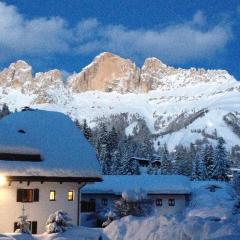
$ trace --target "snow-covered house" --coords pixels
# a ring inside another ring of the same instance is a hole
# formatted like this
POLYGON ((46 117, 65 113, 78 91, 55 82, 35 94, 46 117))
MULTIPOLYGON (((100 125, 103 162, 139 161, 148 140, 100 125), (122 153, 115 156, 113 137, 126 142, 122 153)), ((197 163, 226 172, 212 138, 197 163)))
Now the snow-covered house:
POLYGON ((132 157, 131 156, 130 161, 135 162, 138 164, 139 168, 140 174, 144 174, 147 173, 148 169, 150 166, 154 168, 159 171, 160 171, 161 167, 161 160, 156 156, 154 156, 153 159, 142 158, 138 157, 132 157))
POLYGON ((101 180, 100 166, 96 158, 95 151, 87 141, 69 117, 61 113, 47 111, 33 110, 29 110, 11 114, 0 121, 0 214, 1 218, 0 225, 0 232, 12 232, 17 228, 16 223, 21 212, 23 204, 33 233, 40 233, 45 231, 45 224, 47 219, 50 214, 60 209, 66 211, 72 219, 72 224, 79 225, 81 189, 86 183, 93 182, 101 180))
POLYGON ((189 203, 191 195, 191 186, 190 181, 187 177, 179 175, 124 175, 118 176, 111 175, 107 176, 103 176, 103 182, 86 185, 82 190, 82 202, 81 200, 82 215, 83 219, 90 218, 89 216, 93 213, 97 213, 114 207, 115 202, 121 198, 123 192, 129 192, 133 191, 138 192, 144 192, 152 201, 155 212, 159 214, 175 214, 184 210, 189 203))

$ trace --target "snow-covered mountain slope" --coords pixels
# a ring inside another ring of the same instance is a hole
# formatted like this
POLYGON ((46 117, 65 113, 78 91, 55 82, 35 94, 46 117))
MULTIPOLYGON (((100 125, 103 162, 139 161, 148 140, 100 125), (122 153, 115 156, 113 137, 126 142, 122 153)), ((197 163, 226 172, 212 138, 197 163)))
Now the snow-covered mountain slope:
POLYGON ((35 108, 55 110, 69 114, 74 119, 87 119, 91 126, 95 126, 101 117, 107 118, 114 114, 128 113, 129 128, 125 131, 131 134, 131 129, 137 125, 136 119, 141 118, 145 119, 149 128, 153 134, 156 142, 167 143, 171 150, 177 143, 188 144, 197 140, 207 140, 213 142, 220 136, 224 137, 229 147, 240 144, 240 136, 236 129, 239 125, 240 120, 240 83, 224 70, 184 69, 169 67, 156 58, 147 58, 141 69, 132 62, 110 53, 102 53, 94 59, 92 63, 86 67, 79 73, 71 75, 65 83, 60 71, 54 70, 44 73, 38 73, 33 77, 31 66, 21 60, 0 72, 0 103, 7 103, 12 110, 26 106, 30 106, 35 108), (232 121, 226 121, 230 113, 234 116, 232 121))

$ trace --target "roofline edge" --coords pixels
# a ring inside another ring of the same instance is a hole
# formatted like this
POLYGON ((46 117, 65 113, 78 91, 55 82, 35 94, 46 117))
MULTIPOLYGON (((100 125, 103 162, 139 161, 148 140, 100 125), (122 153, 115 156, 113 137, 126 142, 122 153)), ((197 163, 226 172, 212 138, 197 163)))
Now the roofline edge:
POLYGON ((61 177, 37 176, 6 176, 6 180, 10 182, 21 182, 25 181, 30 182, 80 182, 78 183, 87 182, 99 182, 103 181, 101 177, 61 177))

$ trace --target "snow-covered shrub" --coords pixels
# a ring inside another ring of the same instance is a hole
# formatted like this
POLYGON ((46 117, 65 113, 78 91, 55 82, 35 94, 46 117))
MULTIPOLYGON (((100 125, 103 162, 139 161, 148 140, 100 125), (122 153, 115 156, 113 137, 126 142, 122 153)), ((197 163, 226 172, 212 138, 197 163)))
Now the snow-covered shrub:
POLYGON ((46 229, 47 233, 52 233, 63 232, 72 227, 72 224, 68 222, 70 222, 72 220, 65 211, 61 210, 60 210, 50 215, 46 223, 46 229))
POLYGON ((116 214, 117 217, 122 217, 130 215, 137 216, 145 216, 151 213, 152 209, 152 200, 148 199, 143 191, 139 190, 134 191, 122 192, 122 198, 119 200, 115 202, 114 210, 116 214))
POLYGON ((107 214, 107 219, 104 223, 103 221, 102 227, 106 227, 107 226, 115 219, 116 215, 113 211, 109 211, 107 214))
POLYGON ((30 227, 30 221, 29 223, 27 215, 25 215, 25 210, 23 206, 22 211, 22 212, 21 216, 18 217, 19 221, 18 219, 17 225, 18 229, 14 232, 19 233, 24 233, 31 234, 30 227))

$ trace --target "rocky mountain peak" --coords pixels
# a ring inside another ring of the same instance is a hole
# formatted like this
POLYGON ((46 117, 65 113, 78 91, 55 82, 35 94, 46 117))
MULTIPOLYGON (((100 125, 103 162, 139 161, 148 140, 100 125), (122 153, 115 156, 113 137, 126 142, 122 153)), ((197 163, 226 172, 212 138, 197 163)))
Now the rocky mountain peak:
POLYGON ((164 69, 168 67, 167 65, 162 62, 162 61, 157 58, 153 57, 149 58, 146 58, 142 67, 142 69, 148 68, 152 68, 153 70, 164 69))
POLYGON ((105 52, 94 58, 93 62, 86 67, 79 73, 74 75, 69 78, 69 84, 74 92, 81 92, 89 90, 95 90, 108 92, 113 90, 124 93, 127 92, 134 92, 138 86, 139 78, 139 70, 136 66, 131 60, 122 58, 109 52, 105 52))
POLYGON ((9 68, 5 68, 1 73, 0 71, 0 81, 1 85, 7 87, 11 87, 17 89, 21 88, 24 83, 32 81, 32 68, 29 64, 22 60, 19 60, 15 63, 10 64, 9 68))
POLYGON ((31 94, 33 93, 45 95, 51 88, 53 92, 54 89, 62 91, 64 87, 66 91, 72 91, 77 93, 94 90, 106 92, 115 91, 122 93, 146 93, 150 91, 159 89, 164 91, 187 86, 205 83, 212 84, 219 84, 232 82, 236 82, 234 78, 226 71, 222 70, 209 70, 192 68, 186 69, 170 67, 157 58, 147 58, 141 68, 137 67, 135 63, 129 59, 126 59, 109 52, 104 52, 95 57, 92 62, 78 73, 69 76, 66 86, 61 71, 56 69, 45 72, 37 73, 34 77, 32 74, 32 67, 24 61, 20 60, 12 64, 7 68, 0 72, 0 86, 7 91, 8 88, 19 89, 21 92, 31 94))
POLYGON ((36 82, 41 83, 45 85, 49 85, 47 84, 53 85, 51 84, 55 85, 57 83, 62 82, 63 84, 63 77, 61 71, 57 69, 56 69, 46 72, 42 72, 36 73, 34 80, 36 82))

